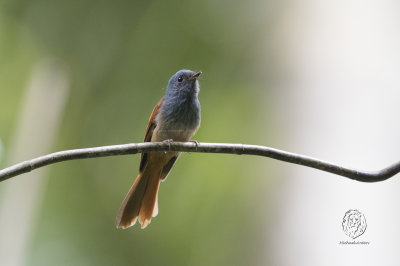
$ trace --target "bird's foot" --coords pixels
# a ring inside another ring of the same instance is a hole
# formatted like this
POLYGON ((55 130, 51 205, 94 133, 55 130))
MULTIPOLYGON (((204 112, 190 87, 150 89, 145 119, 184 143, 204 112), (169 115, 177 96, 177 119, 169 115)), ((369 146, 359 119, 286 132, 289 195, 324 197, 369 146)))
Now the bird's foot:
MULTIPOLYGON (((170 151, 170 146, 173 141, 173 139, 168 139, 161 141, 166 144, 168 144, 169 149, 167 150, 170 151)), ((164 151, 165 155, 167 152, 168 151, 164 151)))
POLYGON ((195 144, 196 148, 195 150, 197 151, 198 149, 198 147, 200 143, 198 140, 193 140, 189 142, 193 142, 195 144))

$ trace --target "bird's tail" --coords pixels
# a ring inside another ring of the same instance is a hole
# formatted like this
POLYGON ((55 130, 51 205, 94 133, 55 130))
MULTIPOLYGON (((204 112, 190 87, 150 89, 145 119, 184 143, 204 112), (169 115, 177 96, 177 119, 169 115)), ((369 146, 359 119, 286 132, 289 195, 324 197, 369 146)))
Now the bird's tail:
POLYGON ((124 229, 134 225, 138 218, 142 229, 146 227, 150 222, 152 217, 155 217, 158 213, 158 209, 157 196, 160 183, 160 171, 155 171, 150 167, 145 167, 142 172, 140 172, 125 198, 121 206, 116 219, 116 227, 124 229))

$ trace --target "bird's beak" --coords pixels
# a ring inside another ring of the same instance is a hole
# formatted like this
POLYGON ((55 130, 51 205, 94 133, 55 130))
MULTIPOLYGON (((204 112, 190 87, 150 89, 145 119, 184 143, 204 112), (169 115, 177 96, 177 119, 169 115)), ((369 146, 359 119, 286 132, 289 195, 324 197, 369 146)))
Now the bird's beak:
POLYGON ((194 80, 198 78, 202 73, 201 71, 199 72, 198 72, 194 74, 188 79, 193 80, 194 80))

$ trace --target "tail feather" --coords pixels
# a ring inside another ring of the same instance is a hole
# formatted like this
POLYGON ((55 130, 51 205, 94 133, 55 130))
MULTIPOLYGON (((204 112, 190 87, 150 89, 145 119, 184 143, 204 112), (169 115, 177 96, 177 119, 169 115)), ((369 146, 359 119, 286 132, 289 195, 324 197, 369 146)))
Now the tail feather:
POLYGON ((146 227, 150 222, 152 216, 156 216, 158 212, 157 195, 160 182, 160 173, 155 173, 146 167, 137 177, 134 183, 130 189, 123 202, 116 219, 116 227, 124 229, 134 225, 138 218, 142 229, 146 227))
POLYGON ((153 212, 152 217, 156 217, 158 214, 158 193, 157 193, 155 202, 154 207, 154 208, 153 212))
POLYGON ((157 196, 159 188, 160 182, 159 174, 155 176, 154 175, 150 178, 147 185, 146 192, 143 198, 139 214, 139 220, 142 229, 146 227, 150 222, 152 217, 157 215, 158 211, 157 196))

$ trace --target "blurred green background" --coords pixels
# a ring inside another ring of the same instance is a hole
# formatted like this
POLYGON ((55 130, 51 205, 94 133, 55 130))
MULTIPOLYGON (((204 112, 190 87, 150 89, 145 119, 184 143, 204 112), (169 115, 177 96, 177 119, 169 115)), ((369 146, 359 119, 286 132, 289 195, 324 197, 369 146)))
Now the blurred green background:
MULTIPOLYGON (((274 41, 268 39, 271 26, 280 9, 278 3, 259 1, 91 1, 12 0, 0 2, 0 140, 2 144, 1 167, 53 151, 142 141, 149 116, 155 104, 164 94, 168 79, 178 70, 184 68, 204 71, 200 81, 201 90, 199 96, 202 107, 202 125, 194 139, 206 142, 225 142, 259 144, 278 146, 277 132, 266 130, 274 126, 271 82, 277 64, 270 46, 274 41), (58 79, 52 80, 52 75, 61 76, 65 91, 57 101, 49 97, 32 98, 28 91, 32 84, 50 84, 50 90, 58 90, 58 79), (42 148, 48 140, 49 149, 43 151, 25 146, 14 156, 14 143, 20 143, 22 137, 42 148), (35 119, 23 118, 23 110, 36 103, 41 113, 35 119), (57 123, 49 126, 45 117, 54 113, 57 123), (50 139, 40 134, 53 127, 54 136, 50 139), (30 135, 31 129, 40 133, 30 135)), ((35 187, 21 181, 11 194, 20 193, 13 208, 17 218, 28 202, 37 202, 29 208, 32 213, 19 221, 20 225, 8 228, 12 239, 15 234, 21 236, 15 245, 3 245, 3 251, 19 258, 23 265, 250 265, 256 263, 265 253, 262 236, 268 219, 268 203, 265 197, 275 174, 269 160, 254 157, 204 154, 183 154, 166 182, 162 183, 159 196, 159 214, 144 231, 136 225, 128 230, 115 230, 114 220, 123 199, 137 174, 139 162, 139 155, 73 161, 51 166, 43 182, 35 187), (22 190, 30 191, 38 190, 30 199, 22 190), (21 252, 13 255, 13 247, 21 252)), ((17 181, 37 178, 32 173, 0 183, 0 197, 6 186, 17 181)), ((3 214, 13 221, 13 211, 3 214)))

